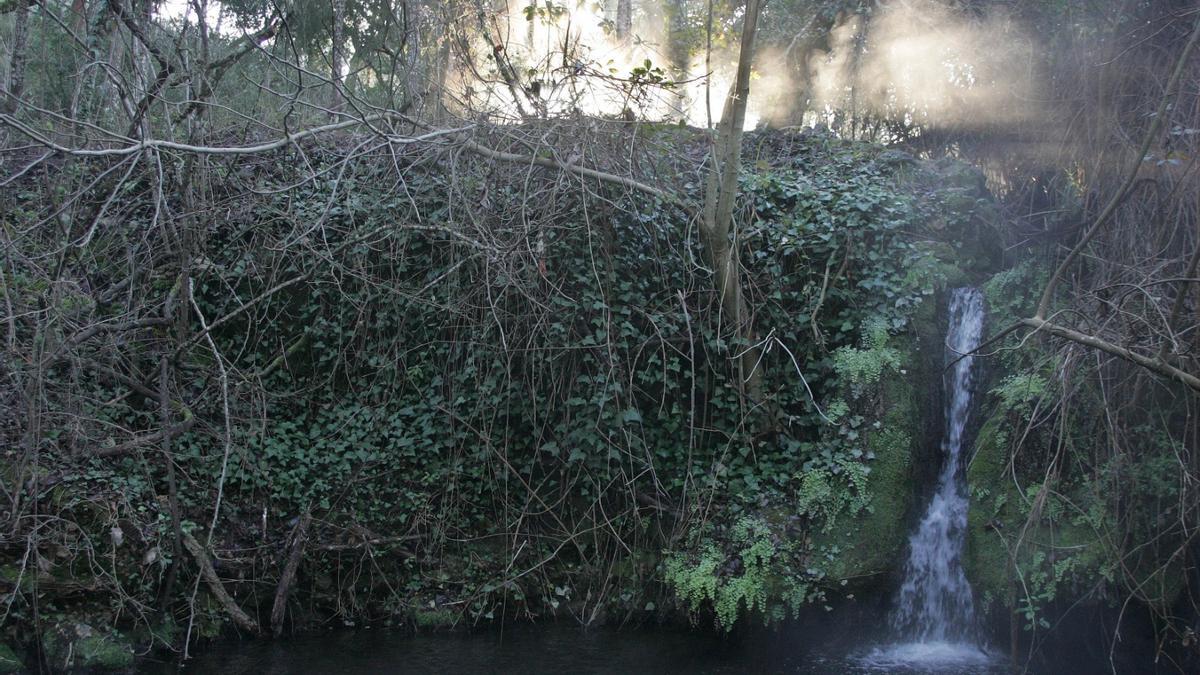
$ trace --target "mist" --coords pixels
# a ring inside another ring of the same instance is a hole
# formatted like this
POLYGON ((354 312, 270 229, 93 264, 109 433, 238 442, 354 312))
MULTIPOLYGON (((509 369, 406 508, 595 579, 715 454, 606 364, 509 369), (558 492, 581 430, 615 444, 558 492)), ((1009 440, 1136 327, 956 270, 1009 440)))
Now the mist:
MULTIPOLYGON (((1000 9, 970 17, 937 0, 901 0, 884 4, 871 15, 846 14, 837 18, 824 43, 799 56, 789 55, 778 43, 764 40, 756 55, 746 127, 826 124, 839 130, 846 121, 871 117, 918 127, 958 128, 1017 127, 1037 114, 1040 98, 1034 40, 1022 26, 1000 9)), ((737 35, 707 51, 703 44, 690 56, 686 73, 671 72, 666 2, 637 5, 631 36, 619 39, 613 26, 616 3, 530 6, 523 0, 510 0, 495 13, 487 30, 504 50, 487 61, 493 78, 484 86, 463 67, 453 79, 456 94, 473 107, 483 107, 498 115, 520 117, 520 104, 514 103, 514 93, 549 115, 576 111, 588 115, 613 116, 632 113, 640 118, 680 121, 699 128, 718 121, 736 63, 737 35)))
POLYGON ((1039 97, 1034 42, 1023 28, 1000 10, 992 10, 980 17, 969 17, 954 11, 945 3, 928 0, 902 0, 884 5, 869 21, 857 15, 841 19, 830 33, 828 48, 815 50, 808 56, 806 66, 811 87, 811 109, 815 118, 831 119, 836 111, 848 109, 851 114, 875 116, 908 124, 936 127, 988 127, 1020 125, 1036 114, 1039 97))

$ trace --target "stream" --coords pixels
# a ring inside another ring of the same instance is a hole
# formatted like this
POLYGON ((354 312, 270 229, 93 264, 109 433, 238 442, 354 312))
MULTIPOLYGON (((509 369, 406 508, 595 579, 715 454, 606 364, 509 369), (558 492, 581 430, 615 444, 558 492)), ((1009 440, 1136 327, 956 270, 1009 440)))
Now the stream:
MULTIPOLYGON (((350 630, 272 641, 217 642, 206 646, 178 672, 243 674, 324 673, 516 673, 539 674, 578 673, 776 673, 820 674, 857 673, 939 673, 947 675, 1009 672, 1005 663, 956 663, 945 661, 900 663, 877 659, 874 644, 883 644, 890 629, 885 615, 863 623, 836 612, 775 630, 750 629, 725 636, 701 628, 644 626, 585 630, 571 623, 523 624, 471 633, 450 632, 414 635, 407 631, 386 629, 350 630)), ((178 665, 161 663, 147 669, 162 673, 177 672, 178 665)))

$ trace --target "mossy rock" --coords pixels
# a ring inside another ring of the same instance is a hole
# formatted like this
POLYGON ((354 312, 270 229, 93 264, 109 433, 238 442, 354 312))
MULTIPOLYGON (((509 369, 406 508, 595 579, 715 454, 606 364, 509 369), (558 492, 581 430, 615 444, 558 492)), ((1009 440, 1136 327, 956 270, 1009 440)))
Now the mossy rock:
POLYGON ((16 566, 11 564, 0 566, 0 579, 7 587, 17 586, 19 582, 21 592, 32 592, 34 588, 34 583, 33 574, 22 570, 16 566))
POLYGON ((937 174, 940 184, 945 187, 968 190, 980 196, 987 195, 986 178, 981 169, 968 163, 952 158, 946 157, 933 162, 932 170, 937 174))
POLYGON ((1081 547, 1076 555, 1083 555, 1084 537, 1080 529, 1061 522, 1051 525, 1041 522, 1027 523, 1026 504, 1029 498, 1018 490, 1009 471, 1007 426, 1009 416, 1002 410, 989 418, 980 429, 967 471, 967 481, 970 497, 964 566, 975 593, 983 598, 985 608, 997 601, 1002 606, 1013 610, 1013 589, 1022 585, 1021 580, 1030 578, 1045 561, 1048 548, 1045 542, 1056 541, 1063 547, 1070 545, 1081 547), (1009 553, 1017 537, 1022 541, 1015 561, 1009 553))
POLYGON ((1176 557, 1165 565, 1150 565, 1148 569, 1140 567, 1134 569, 1132 585, 1137 588, 1144 599, 1153 606, 1161 608, 1171 608, 1180 598, 1187 587, 1182 558, 1176 557))
POLYGON ((54 670, 87 669, 105 671, 116 671, 130 669, 134 662, 132 645, 126 637, 114 630, 101 631, 85 623, 67 622, 59 624, 43 633, 43 647, 48 662, 54 670))
MULTIPOLYGON (((870 495, 870 507, 855 516, 840 518, 830 532, 818 532, 813 538, 813 550, 827 555, 826 574, 829 579, 855 581, 894 571, 902 564, 907 535, 904 524, 914 502, 913 486, 915 458, 920 440, 924 435, 921 411, 921 369, 909 365, 906 372, 886 375, 881 381, 882 396, 881 407, 885 412, 877 429, 869 430, 865 435, 866 447, 874 456, 867 485, 870 495)), ((915 345, 911 343, 900 362, 913 365, 917 360, 915 345)))
MULTIPOLYGON (((1040 486, 1036 481, 1029 481, 1029 493, 1022 495, 1013 480, 1008 466, 1006 429, 1009 415, 1002 411, 989 418, 982 428, 966 475, 971 494, 964 565, 969 579, 986 606, 994 602, 1010 610, 1021 600, 1019 588, 1041 596, 1040 603, 1056 600, 1074 600, 1071 588, 1091 588, 1104 580, 1112 580, 1126 574, 1123 584, 1139 588, 1139 594, 1150 604, 1165 608, 1177 601, 1185 586, 1182 563, 1177 560, 1164 566, 1152 558, 1146 566, 1117 564, 1115 555, 1105 546, 1103 538, 1089 525, 1069 516, 1066 509, 1055 519, 1050 514, 1056 510, 1044 505, 1038 521, 1028 522, 1028 508, 1040 486), (1019 537, 1021 543, 1014 560, 1010 551, 1019 537)), ((1086 503, 1085 495, 1067 493, 1071 503, 1086 503)))
POLYGON ((879 153, 876 157, 876 161, 882 165, 892 167, 911 166, 915 166, 919 164, 919 160, 913 155, 905 151, 894 149, 887 149, 879 153))
POLYGON ((896 348, 901 352, 901 370, 881 377, 877 412, 878 428, 869 428, 864 435, 866 449, 874 454, 868 484, 871 500, 870 509, 850 518, 839 519, 831 532, 813 535, 813 549, 826 555, 825 571, 830 579, 852 581, 862 586, 885 581, 885 576, 899 572, 905 561, 910 525, 922 493, 918 487, 934 477, 931 471, 937 450, 927 439, 934 438, 940 423, 940 399, 943 327, 938 303, 930 296, 913 312, 907 333, 893 337, 896 348))
POLYGON ((838 580, 856 580, 892 571, 900 564, 906 533, 896 520, 910 509, 912 498, 910 484, 912 463, 911 438, 904 430, 888 430, 870 435, 867 446, 876 453, 869 484, 871 504, 869 509, 853 517, 840 520, 830 532, 814 535, 814 550, 830 553, 830 561, 826 568, 827 577, 838 580))
POLYGON ((1004 261, 1004 245, 996 224, 1002 220, 995 199, 988 190, 983 173, 976 167, 957 160, 946 158, 926 165, 929 171, 927 180, 932 180, 939 203, 938 211, 928 225, 936 237, 954 245, 950 256, 938 252, 939 259, 956 264, 976 280, 1001 269, 1004 261))
POLYGON ((158 645, 173 645, 181 638, 182 634, 181 628, 172 617, 167 616, 162 620, 153 624, 141 624, 132 631, 129 636, 136 647, 141 650, 151 649, 158 645))
POLYGON ((430 630, 449 629, 455 626, 460 617, 460 613, 444 608, 426 608, 416 609, 412 614, 412 621, 414 626, 420 629, 430 630))
POLYGON ((10 673, 19 672, 24 669, 24 663, 15 651, 8 644, 0 643, 0 673, 10 673))
POLYGON ((971 497, 968 513, 967 543, 964 558, 964 567, 976 593, 996 598, 1007 598, 1011 576, 1007 549, 1002 537, 1019 530, 1024 521, 1017 507, 1020 497, 1010 481, 1005 479, 1007 469, 1006 436, 1002 433, 1003 415, 998 414, 991 417, 981 428, 967 470, 967 482, 971 497))

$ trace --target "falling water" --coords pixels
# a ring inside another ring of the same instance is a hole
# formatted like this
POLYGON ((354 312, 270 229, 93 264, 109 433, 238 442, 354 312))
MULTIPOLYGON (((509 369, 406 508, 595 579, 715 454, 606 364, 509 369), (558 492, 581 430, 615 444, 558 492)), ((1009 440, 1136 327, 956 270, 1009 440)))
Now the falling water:
POLYGON ((982 294, 975 288, 960 288, 953 291, 950 301, 946 351, 947 364, 951 364, 945 378, 946 424, 942 447, 944 461, 933 498, 910 542, 910 555, 905 568, 905 578, 892 619, 893 628, 909 642, 873 652, 872 659, 876 664, 887 661, 911 663, 915 661, 969 661, 989 658, 977 644, 977 634, 971 588, 965 576, 961 561, 966 532, 968 503, 963 464, 963 436, 970 414, 973 356, 961 356, 979 347, 984 317, 982 294))
POLYGON ((954 289, 950 302, 950 318, 946 344, 946 358, 954 363, 946 377, 946 426, 942 449, 945 461, 938 479, 937 489, 919 527, 910 540, 910 555, 892 624, 905 633, 921 641, 971 641, 975 624, 972 594, 961 564, 961 555, 965 539, 968 503, 962 461, 962 441, 970 410, 973 356, 960 356, 978 347, 983 325, 983 304, 980 292, 972 288, 954 289))

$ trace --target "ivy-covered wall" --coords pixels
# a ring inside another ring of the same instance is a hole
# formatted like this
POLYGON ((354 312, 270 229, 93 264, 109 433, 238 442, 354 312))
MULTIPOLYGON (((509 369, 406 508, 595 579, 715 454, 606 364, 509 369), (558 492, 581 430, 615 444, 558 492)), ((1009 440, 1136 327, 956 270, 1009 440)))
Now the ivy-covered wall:
MULTIPOLYGON (((54 509, 72 528, 45 534, 68 552, 44 577, 68 571, 93 592, 51 595, 40 604, 41 617, 66 636, 84 614, 90 631, 105 635, 114 622, 158 641, 194 609, 198 635, 213 636, 234 625, 238 607, 265 627, 278 593, 291 628, 331 619, 428 627, 569 614, 587 620, 682 616, 727 630, 740 621, 779 620, 803 607, 870 588, 883 593, 904 557, 904 543, 925 483, 936 473, 941 350, 938 292, 965 275, 955 266, 989 224, 987 191, 944 178, 977 175, 951 164, 936 165, 820 133, 765 132, 748 135, 737 234, 763 374, 765 400, 749 400, 730 356, 744 349, 721 314, 687 208, 560 181, 552 173, 496 174, 482 164, 411 161, 403 188, 377 179, 378 164, 396 158, 367 155, 295 185, 286 161, 252 168, 253 191, 230 171, 225 218, 206 224, 195 264, 192 340, 178 357, 168 413, 193 420, 171 443, 169 466, 144 453, 48 452, 44 461, 56 479, 54 509), (212 522, 211 563, 226 595, 205 579, 197 603, 173 603, 195 563, 175 542, 175 506, 182 534, 203 541, 212 522), (482 216, 461 206, 488 203, 482 216)), ((105 377, 88 376, 82 418, 108 421, 80 433, 112 448, 114 426, 149 434, 163 411, 146 396, 124 397, 132 373, 158 373, 166 328, 155 327, 131 341, 104 345, 105 377)), ((155 211, 148 202, 96 236, 98 250, 115 250, 141 235, 155 211)), ((639 130, 640 139, 695 153, 704 139, 693 131, 664 126, 639 130)), ((18 269, 7 278, 18 308, 35 306, 47 291, 18 269)), ((695 187, 697 177, 662 154, 657 171, 682 194, 695 187)), ((120 311, 111 297, 54 310, 109 315, 120 311)), ((170 292, 175 273, 147 270, 138 287, 170 292)), ((41 199, 36 186, 23 186, 15 204, 41 199)), ((32 608, 16 604, 11 617, 27 622, 32 608)))

